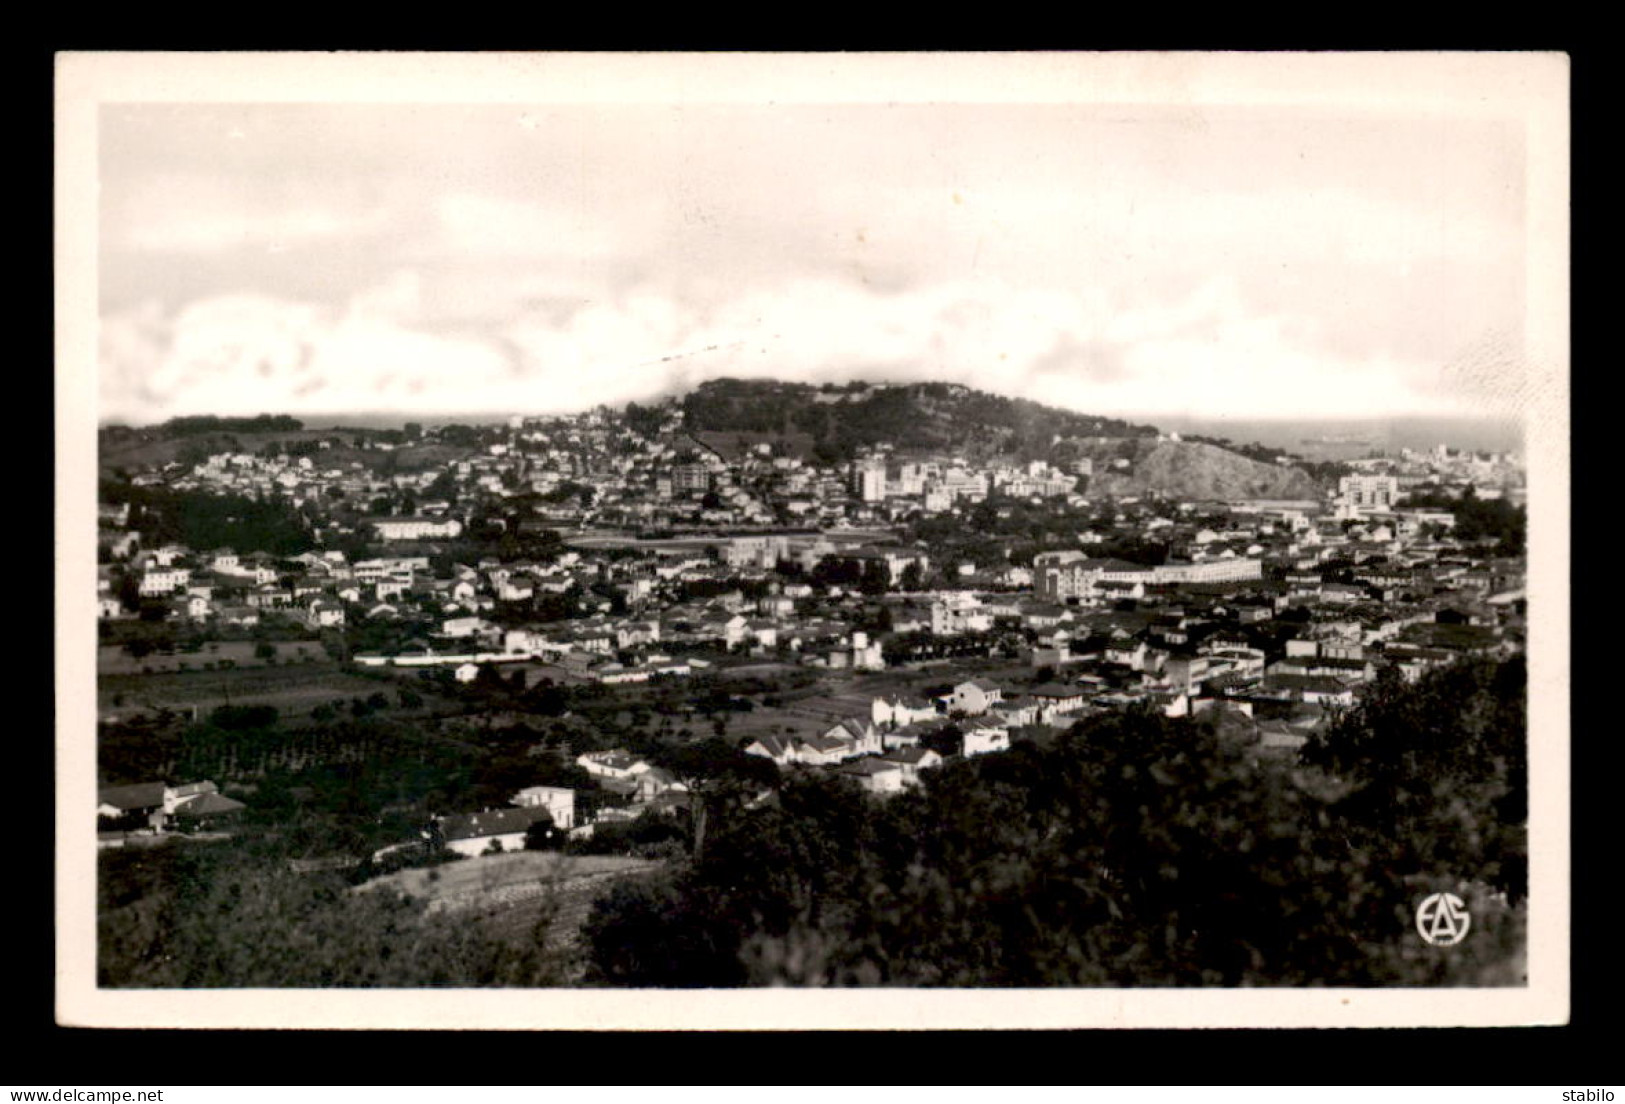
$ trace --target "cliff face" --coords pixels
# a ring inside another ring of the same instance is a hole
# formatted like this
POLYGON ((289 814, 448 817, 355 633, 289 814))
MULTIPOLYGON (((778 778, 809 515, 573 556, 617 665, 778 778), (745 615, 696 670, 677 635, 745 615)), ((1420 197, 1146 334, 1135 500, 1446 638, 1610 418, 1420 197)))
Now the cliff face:
POLYGON ((1093 472, 1087 489, 1090 494, 1121 496, 1151 492, 1193 499, 1264 498, 1317 498, 1322 491, 1313 479, 1300 469, 1281 465, 1260 463, 1212 445, 1181 441, 1109 438, 1097 438, 1083 444, 1079 451, 1093 462, 1093 472))

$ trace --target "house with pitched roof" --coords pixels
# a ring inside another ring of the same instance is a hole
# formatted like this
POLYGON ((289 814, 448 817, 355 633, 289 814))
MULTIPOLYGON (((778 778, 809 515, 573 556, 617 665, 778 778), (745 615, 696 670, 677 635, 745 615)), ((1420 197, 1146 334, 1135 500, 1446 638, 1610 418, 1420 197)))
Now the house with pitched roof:
POLYGON ((1133 670, 1144 670, 1148 647, 1143 639, 1129 638, 1114 641, 1106 646, 1103 653, 1103 662, 1128 667, 1133 670))
POLYGON ((245 804, 211 790, 176 801, 171 816, 176 827, 189 831, 205 831, 221 827, 232 822, 246 808, 245 804))
POLYGON ((944 758, 933 749, 919 746, 895 748, 880 758, 883 761, 897 764, 901 773, 901 781, 904 788, 920 784, 919 772, 940 766, 944 758))
POLYGON ((902 764, 881 758, 867 756, 842 763, 835 768, 835 773, 853 779, 869 794, 888 795, 901 792, 905 786, 902 764))
POLYGON ((743 753, 769 759, 782 769, 797 761, 793 739, 788 736, 768 733, 758 737, 743 749, 743 753))
POLYGON ((634 756, 620 748, 608 751, 583 753, 574 761, 594 777, 612 779, 628 779, 652 769, 651 764, 641 758, 634 756))
POLYGON ((983 715, 1003 698, 1003 691, 998 685, 987 679, 971 679, 954 686, 951 692, 940 699, 948 712, 960 712, 968 716, 983 715))
POLYGON ((821 734, 827 738, 842 739, 850 742, 856 754, 879 754, 883 749, 882 731, 866 717, 857 716, 845 718, 821 734))
POLYGON ((635 784, 634 801, 639 804, 648 804, 669 796, 688 793, 688 787, 671 772, 662 767, 654 766, 636 775, 632 780, 635 784))
POLYGON ((840 729, 833 729, 830 734, 795 738, 796 761, 809 765, 820 766, 832 766, 862 754, 855 740, 848 735, 838 734, 840 729))
POLYGON ((888 728, 901 728, 918 723, 935 721, 942 715, 936 704, 922 697, 907 695, 884 695, 873 698, 871 706, 871 715, 875 724, 888 728))
POLYGON ((168 794, 166 785, 162 781, 100 788, 98 792, 98 821, 106 827, 131 829, 144 828, 157 832, 163 830, 167 821, 166 805, 168 794))
POLYGON ((1029 695, 1019 694, 1001 700, 990 708, 987 715, 1001 720, 1011 729, 1041 723, 1044 703, 1029 695))
POLYGON ((1318 655, 1288 657, 1269 666, 1266 670, 1266 676, 1288 675, 1325 676, 1353 683, 1370 682, 1375 676, 1375 667, 1370 661, 1362 658, 1346 658, 1322 654, 1318 655))
POLYGON ((525 835, 531 825, 551 815, 545 806, 537 805, 444 816, 436 818, 438 829, 447 849, 472 858, 496 849, 506 851, 523 851, 525 844, 525 835))
POLYGON ((1273 692, 1286 695, 1290 700, 1316 705, 1353 706, 1355 698, 1352 684, 1339 678, 1319 675, 1272 674, 1265 677, 1264 686, 1265 693, 1273 692))
POLYGON ((336 602, 323 598, 318 598, 309 605, 306 621, 313 628, 342 627, 345 623, 345 608, 336 602))
POLYGON ((162 832, 173 826, 196 830, 212 826, 235 815, 247 806, 220 794, 214 781, 202 781, 171 786, 162 781, 126 785, 103 787, 98 791, 98 821, 105 829, 162 832))
POLYGON ((1087 700, 1086 692, 1080 687, 1075 685, 1070 686, 1056 683, 1047 683, 1030 689, 1030 696, 1041 704, 1041 721, 1048 721, 1075 713, 1083 709, 1087 700))

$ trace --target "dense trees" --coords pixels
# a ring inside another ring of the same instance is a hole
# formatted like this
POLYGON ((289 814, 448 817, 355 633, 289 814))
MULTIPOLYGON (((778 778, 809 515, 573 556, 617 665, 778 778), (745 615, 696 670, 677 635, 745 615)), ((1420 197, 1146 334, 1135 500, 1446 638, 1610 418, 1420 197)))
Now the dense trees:
POLYGON ((644 437, 652 438, 657 436, 666 416, 665 411, 658 406, 645 407, 630 401, 626 406, 624 414, 627 423, 633 431, 644 437))
POLYGON ((1482 662, 1453 668, 1414 687, 1384 683, 1370 703, 1336 722, 1302 767, 1259 758, 1230 731, 1146 712, 1111 713, 1079 725, 1048 748, 1029 743, 927 774, 924 787, 878 804, 834 778, 817 774, 788 782, 775 802, 717 823, 699 862, 646 883, 624 885, 596 906, 587 927, 598 982, 624 985, 845 984, 1020 986, 1059 985, 1268 985, 1517 984, 1522 979, 1523 803, 1522 669, 1482 662), (1417 900, 1440 889, 1460 893, 1473 911, 1474 939, 1446 954, 1419 942, 1411 924, 1417 900))
POLYGON ((171 418, 160 427, 160 431, 171 438, 190 437, 221 433, 282 433, 299 432, 304 428, 302 422, 290 416, 262 414, 252 417, 182 416, 171 418))
POLYGON ((1464 542, 1494 541, 1497 555, 1521 555, 1525 550, 1527 519, 1525 510, 1503 498, 1485 499, 1479 498, 1474 488, 1469 485, 1458 498, 1437 490, 1415 490, 1398 504, 1404 507, 1418 507, 1448 510, 1455 516, 1455 524, 1449 535, 1464 542))
POLYGON ((281 556, 294 555, 310 549, 315 544, 307 520, 294 506, 283 502, 254 500, 242 496, 176 491, 165 488, 126 487, 112 493, 108 501, 128 501, 131 505, 131 523, 148 547, 175 542, 193 549, 206 550, 228 547, 238 552, 262 551, 281 556))
POLYGON ((763 788, 777 782, 777 770, 771 763, 758 757, 747 755, 718 736, 702 740, 657 748, 656 761, 686 787, 691 817, 691 835, 693 852, 696 857, 703 857, 707 830, 714 814, 728 815, 735 812, 763 788))
MULTIPOLYGON (((933 562, 949 565, 968 561, 984 569, 1015 565, 1030 565, 1035 554, 1049 550, 1076 548, 1079 531, 1111 522, 1094 509, 1068 507, 1054 499, 1039 504, 994 493, 959 516, 944 514, 913 519, 905 538, 928 546, 933 562)), ((1136 535, 1123 535, 1093 547, 1090 554, 1152 565, 1165 563, 1170 553, 1168 544, 1136 535)), ((904 581, 902 590, 913 589, 904 581)))
POLYGON ((1397 873, 1440 878, 1465 870, 1517 902, 1527 893, 1527 784, 1526 666, 1520 657, 1498 664, 1488 661, 1457 663, 1409 687, 1388 667, 1362 702, 1305 749, 1305 760, 1342 780, 1348 788, 1326 807, 1334 822, 1365 832, 1370 859, 1397 873))
POLYGON ((947 448, 985 454, 1006 452, 1024 460, 1051 454, 1056 437, 1155 436, 1156 428, 1050 408, 1028 401, 987 394, 949 385, 920 384, 845 392, 845 402, 817 402, 818 389, 805 385, 723 379, 706 382, 681 400, 684 425, 691 432, 736 432, 811 435, 811 455, 821 463, 836 464, 850 460, 862 448, 884 443, 902 450, 947 448))
POLYGON ((542 813, 528 826, 524 834, 524 849, 528 851, 553 850, 562 842, 563 833, 555 827, 552 817, 548 814, 542 813))

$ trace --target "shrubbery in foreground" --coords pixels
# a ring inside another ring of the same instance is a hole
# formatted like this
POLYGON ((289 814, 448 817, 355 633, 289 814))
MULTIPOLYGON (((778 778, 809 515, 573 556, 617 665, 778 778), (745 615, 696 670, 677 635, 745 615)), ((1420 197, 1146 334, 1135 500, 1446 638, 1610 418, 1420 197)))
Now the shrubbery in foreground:
POLYGON ((1526 781, 1523 663, 1461 663, 1409 687, 1390 677, 1308 749, 1301 764, 1261 761, 1210 726, 1143 713, 1109 714, 1076 726, 1049 749, 1030 744, 937 771, 921 789, 879 804, 827 775, 788 783, 776 804, 733 816, 716 828, 698 865, 618 886, 595 906, 586 929, 597 983, 634 986, 837 985, 973 986, 1510 985, 1523 984, 1526 781), (1413 928, 1417 902, 1436 891, 1458 892, 1472 910, 1472 936, 1457 947, 1429 947, 1413 928))

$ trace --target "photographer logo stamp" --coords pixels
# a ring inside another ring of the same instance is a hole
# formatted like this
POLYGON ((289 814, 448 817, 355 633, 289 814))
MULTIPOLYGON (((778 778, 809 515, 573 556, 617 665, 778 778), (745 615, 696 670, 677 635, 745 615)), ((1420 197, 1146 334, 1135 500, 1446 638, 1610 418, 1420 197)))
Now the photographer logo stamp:
POLYGON ((1452 946, 1461 942, 1468 934, 1471 918, 1462 898, 1450 893, 1436 893, 1427 897, 1419 904, 1416 914, 1416 924, 1419 934, 1428 944, 1438 946, 1452 946))

